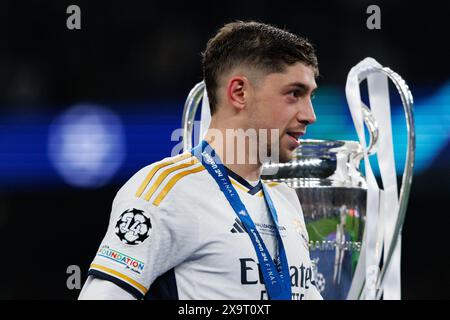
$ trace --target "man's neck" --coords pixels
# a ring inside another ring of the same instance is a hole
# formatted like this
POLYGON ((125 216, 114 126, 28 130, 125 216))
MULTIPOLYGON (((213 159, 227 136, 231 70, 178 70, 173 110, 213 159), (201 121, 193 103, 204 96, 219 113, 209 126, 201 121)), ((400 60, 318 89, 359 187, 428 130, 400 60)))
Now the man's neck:
POLYGON ((260 178, 261 174, 261 170, 262 168, 260 164, 259 166, 244 164, 226 164, 226 167, 243 178, 248 181, 258 181, 260 178))
POLYGON ((245 139, 246 146, 244 150, 239 150, 236 141, 227 141, 226 129, 213 128, 213 130, 209 129, 206 134, 204 140, 206 140, 214 150, 226 167, 248 181, 256 181, 260 179, 262 167, 258 160, 257 150, 250 150, 248 143, 248 139, 245 139), (221 134, 222 141, 216 137, 221 134), (244 163, 240 163, 239 159, 243 160, 244 163), (230 149, 234 149, 234 152, 230 149), (251 161, 255 159, 257 161, 251 161), (244 153, 244 156, 241 154, 244 153))

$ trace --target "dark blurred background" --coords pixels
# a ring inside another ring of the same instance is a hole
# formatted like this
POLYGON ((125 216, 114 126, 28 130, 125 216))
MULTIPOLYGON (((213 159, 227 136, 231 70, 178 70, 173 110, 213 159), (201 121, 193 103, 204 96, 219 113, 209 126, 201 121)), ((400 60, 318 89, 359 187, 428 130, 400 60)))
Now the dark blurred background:
MULTIPOLYGON (((315 106, 318 119, 305 138, 357 140, 346 102, 344 90, 348 70, 368 55, 399 73, 407 82, 414 96, 417 143, 416 168, 403 234, 402 259, 402 298, 407 299, 449 299, 450 257, 446 243, 450 224, 448 198, 450 194, 450 70, 448 45, 450 2, 365 1, 361 0, 333 1, 277 1, 260 0, 195 2, 161 1, 3 1, 0 5, 0 232, 1 236, 0 299, 74 299, 80 292, 66 287, 68 265, 80 265, 83 280, 107 227, 112 200, 120 187, 138 169, 169 155, 179 139, 171 139, 172 132, 180 127, 183 104, 190 89, 202 79, 201 56, 207 41, 224 23, 236 20, 255 20, 276 25, 308 38, 316 47, 321 73, 315 106), (81 30, 68 30, 66 8, 73 3, 81 8, 81 30), (366 8, 374 3, 381 8, 381 30, 368 30, 366 8)), ((398 173, 402 173, 406 140, 404 115, 396 91, 392 90, 394 138, 398 173)))

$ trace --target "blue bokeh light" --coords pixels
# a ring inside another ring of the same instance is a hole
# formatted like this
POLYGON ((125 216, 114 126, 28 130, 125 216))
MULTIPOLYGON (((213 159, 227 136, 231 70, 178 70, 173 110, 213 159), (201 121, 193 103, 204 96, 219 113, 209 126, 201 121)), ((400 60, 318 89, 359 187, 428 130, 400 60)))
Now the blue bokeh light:
POLYGON ((119 117, 109 109, 100 106, 85 104, 72 107, 57 118, 49 128, 48 149, 51 162, 55 169, 65 182, 72 186, 93 188, 103 186, 113 177, 125 158, 125 143, 123 126, 119 117))

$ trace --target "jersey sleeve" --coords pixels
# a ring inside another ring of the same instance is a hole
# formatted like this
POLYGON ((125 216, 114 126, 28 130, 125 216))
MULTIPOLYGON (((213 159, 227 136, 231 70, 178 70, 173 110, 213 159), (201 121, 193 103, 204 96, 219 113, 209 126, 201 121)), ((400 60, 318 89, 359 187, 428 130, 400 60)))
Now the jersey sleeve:
POLYGON ((137 298, 132 295, 127 291, 126 291, 112 282, 98 278, 94 278, 93 276, 89 276, 84 285, 77 300, 134 300, 137 298))
POLYGON ((136 196, 137 185, 147 170, 143 169, 144 173, 139 173, 127 182, 117 194, 113 202, 108 228, 92 263, 89 269, 88 275, 113 282, 139 299, 145 296, 154 280, 159 276, 173 268, 191 255, 196 249, 198 245, 198 223, 196 216, 188 211, 178 209, 174 202, 166 201, 156 207, 144 199, 136 196))

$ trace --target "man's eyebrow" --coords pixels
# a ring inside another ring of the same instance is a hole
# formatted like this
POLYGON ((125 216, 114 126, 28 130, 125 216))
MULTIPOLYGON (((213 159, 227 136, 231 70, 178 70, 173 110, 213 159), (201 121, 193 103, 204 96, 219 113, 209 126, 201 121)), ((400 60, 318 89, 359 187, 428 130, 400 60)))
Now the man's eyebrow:
MULTIPOLYGON (((287 87, 296 87, 305 91, 309 91, 311 87, 306 84, 299 82, 294 82, 292 83, 287 84, 287 87)), ((318 88, 317 85, 315 88, 311 90, 312 95, 318 88)))

